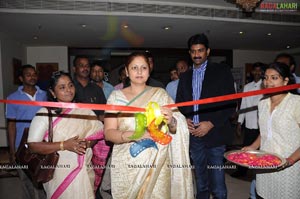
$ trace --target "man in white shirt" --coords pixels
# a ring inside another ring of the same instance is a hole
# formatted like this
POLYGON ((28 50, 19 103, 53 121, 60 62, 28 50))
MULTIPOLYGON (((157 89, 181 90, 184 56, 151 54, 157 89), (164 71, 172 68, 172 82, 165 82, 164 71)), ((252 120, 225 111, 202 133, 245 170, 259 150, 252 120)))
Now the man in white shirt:
MULTIPOLYGON (((294 57, 291 55, 286 53, 282 53, 278 55, 277 54, 275 61, 276 62, 284 63, 285 64, 289 66, 291 72, 294 77, 295 81, 295 83, 300 84, 300 77, 295 74, 296 67, 296 63, 294 57)), ((299 88, 293 93, 296 94, 296 93, 300 94, 300 88, 299 88)))
MULTIPOLYGON (((247 146, 253 143, 259 135, 258 118, 257 106, 259 102, 263 95, 257 95, 253 96, 242 98, 239 114, 237 128, 237 134, 241 136, 242 127, 243 122, 245 124, 244 133, 243 146, 247 146)), ((253 68, 251 72, 254 80, 251 82, 245 85, 244 88, 243 92, 245 92, 259 90, 262 88, 262 75, 264 64, 258 62, 253 64, 253 68)), ((247 171, 247 169, 238 166, 238 170, 231 175, 232 177, 236 177, 245 176, 247 171)))

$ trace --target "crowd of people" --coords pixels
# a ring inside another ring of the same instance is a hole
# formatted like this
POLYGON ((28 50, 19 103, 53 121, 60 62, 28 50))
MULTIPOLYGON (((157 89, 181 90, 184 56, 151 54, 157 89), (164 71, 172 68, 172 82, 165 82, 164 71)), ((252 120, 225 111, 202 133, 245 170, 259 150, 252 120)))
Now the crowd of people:
MULTIPOLYGON (((179 59, 170 71, 170 81, 167 86, 151 76, 154 66, 152 56, 144 52, 134 52, 128 56, 127 60, 119 70, 119 84, 114 86, 107 82, 104 63, 98 61, 91 63, 88 57, 80 55, 74 58, 72 70, 74 78, 64 71, 58 71, 52 74, 48 90, 43 92, 37 85, 37 72, 33 66, 24 64, 18 77, 22 83, 18 90, 8 96, 8 100, 45 101, 118 105, 145 108, 149 102, 156 102, 160 107, 160 111, 167 135, 173 140, 168 144, 158 143, 148 127, 143 129, 142 136, 133 139, 139 127, 136 114, 131 112, 69 108, 51 108, 53 119, 53 142, 47 142, 48 118, 46 107, 7 104, 6 113, 11 163, 15 163, 15 153, 19 145, 24 128, 29 127, 28 145, 32 152, 42 154, 58 152, 60 156, 58 164, 61 168, 56 168, 53 179, 39 187, 34 186, 22 169, 17 169, 23 188, 23 198, 33 199, 54 198, 72 198, 76 199, 113 198, 119 199, 152 198, 208 199, 212 197, 218 199, 224 199, 228 196, 225 178, 224 157, 226 146, 232 144, 234 133, 244 134, 243 150, 260 150, 281 155, 287 162, 283 167, 271 173, 257 174, 251 190, 251 198, 285 198, 298 199, 300 194, 300 138, 300 101, 299 90, 243 98, 240 105, 237 129, 232 128, 231 118, 237 110, 237 102, 233 100, 199 105, 197 104, 175 108, 166 108, 165 105, 226 95, 235 93, 234 80, 228 65, 209 61, 210 50, 209 41, 205 34, 197 34, 190 37, 187 43, 192 66, 185 60, 179 59), (136 150, 138 154, 132 155, 131 150, 136 150)), ((280 54, 275 58, 274 63, 267 65, 258 62, 253 65, 253 81, 245 85, 244 92, 299 83, 299 78, 295 73, 296 62, 290 54, 280 54)), ((246 170, 241 167, 233 177, 245 175, 246 170)))

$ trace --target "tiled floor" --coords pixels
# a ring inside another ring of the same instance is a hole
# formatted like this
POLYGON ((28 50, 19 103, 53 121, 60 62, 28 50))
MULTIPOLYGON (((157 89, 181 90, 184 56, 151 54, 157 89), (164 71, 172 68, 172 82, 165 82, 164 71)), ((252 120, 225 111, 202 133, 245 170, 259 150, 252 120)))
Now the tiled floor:
MULTIPOLYGON (((0 168, 0 199, 21 199, 21 185, 18 177, 12 177, 17 173, 11 170, 2 170, 2 172, 0 168)), ((228 190, 228 199, 248 199, 249 197, 250 183, 251 176, 252 178, 251 172, 248 172, 248 174, 245 178, 241 179, 232 178, 229 174, 235 171, 232 169, 226 171, 226 182, 228 190)), ((3 163, 7 162, 8 157, 6 152, 5 154, 0 148, 0 164, 3 163)))
MULTIPOLYGON (((228 190, 228 199, 248 199, 249 197, 250 182, 233 178, 228 175, 226 175, 226 182, 228 190)), ((20 182, 17 177, 12 177, 8 178, 0 178, 0 198, 3 199, 21 199, 20 195, 21 191, 21 187, 20 182)))
POLYGON ((19 180, 18 177, 11 177, 7 178, 0 178, 0 198, 3 199, 21 199, 21 185, 19 180))
POLYGON ((226 175, 226 183, 228 191, 228 199, 248 199, 250 196, 250 187, 251 181, 249 177, 241 179, 234 178, 227 174, 226 175))
MULTIPOLYGON (((226 174, 226 182, 228 190, 228 199, 248 199, 249 197, 250 182, 246 179, 242 180, 240 179, 232 178, 230 175, 226 174)), ((9 177, 5 178, 0 178, 0 198, 3 199, 21 199, 20 195, 21 191, 21 187, 19 179, 16 177, 9 177)))

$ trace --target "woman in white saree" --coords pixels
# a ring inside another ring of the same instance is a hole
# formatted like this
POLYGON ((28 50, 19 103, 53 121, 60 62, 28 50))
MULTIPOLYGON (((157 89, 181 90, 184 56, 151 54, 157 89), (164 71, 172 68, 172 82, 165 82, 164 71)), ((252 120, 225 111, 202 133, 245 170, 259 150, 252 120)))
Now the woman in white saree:
MULTIPOLYGON (((47 115, 48 113, 46 108, 41 108, 32 121, 29 132, 28 141, 30 149, 35 153, 44 154, 48 154, 57 151, 60 156, 55 170, 53 179, 48 182, 43 184, 45 190, 48 198, 54 199, 58 198, 67 199, 95 199, 94 186, 95 175, 91 164, 91 160, 93 155, 92 148, 97 141, 98 140, 103 138, 103 125, 97 118, 93 111, 86 109, 76 109, 63 108, 59 111, 53 112, 53 143, 41 142, 44 140, 48 141, 48 119, 47 115)), ((50 91, 53 97, 57 99, 60 102, 72 102, 75 95, 75 88, 70 76, 66 73, 62 72, 58 72, 52 76, 51 87, 50 91)))
MULTIPOLYGON (((172 198, 185 199, 194 198, 193 193, 191 166, 189 156, 189 134, 186 122, 184 116, 177 110, 162 107, 163 106, 174 102, 164 89, 147 86, 146 82, 150 74, 148 60, 144 53, 132 53, 129 57, 126 66, 126 73, 130 80, 131 85, 125 89, 113 91, 107 102, 108 104, 121 105, 127 105, 145 108, 149 102, 157 102, 161 107, 161 113, 166 120, 170 132, 168 132, 172 137, 171 143, 167 145, 162 145, 156 142, 157 148, 153 147, 142 149, 138 155, 134 158, 130 153, 130 149, 135 142, 127 138, 134 134, 135 128, 135 118, 133 113, 127 113, 106 111, 105 116, 105 139, 115 143, 112 154, 111 181, 112 193, 113 199, 158 198, 165 199, 172 198)), ((147 139, 152 139, 147 129, 142 138, 136 141, 147 139)))

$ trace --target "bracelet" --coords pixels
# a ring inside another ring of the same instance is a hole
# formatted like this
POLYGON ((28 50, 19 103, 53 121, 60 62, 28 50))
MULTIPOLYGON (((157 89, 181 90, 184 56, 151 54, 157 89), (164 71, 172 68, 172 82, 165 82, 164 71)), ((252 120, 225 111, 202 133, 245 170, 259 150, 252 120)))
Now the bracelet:
POLYGON ((169 125, 169 127, 174 128, 175 127, 177 122, 175 118, 173 116, 169 125))
POLYGON ((125 132, 126 131, 122 131, 121 134, 121 138, 122 142, 126 142, 126 141, 123 136, 125 132))
POLYGON ((295 162, 296 161, 291 158, 286 158, 287 161, 289 166, 292 166, 295 162))
POLYGON ((86 148, 91 148, 91 142, 92 141, 88 140, 86 146, 86 148))
POLYGON ((61 141, 60 144, 60 150, 64 151, 64 141, 61 141))

